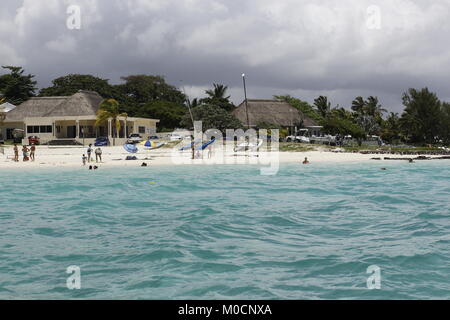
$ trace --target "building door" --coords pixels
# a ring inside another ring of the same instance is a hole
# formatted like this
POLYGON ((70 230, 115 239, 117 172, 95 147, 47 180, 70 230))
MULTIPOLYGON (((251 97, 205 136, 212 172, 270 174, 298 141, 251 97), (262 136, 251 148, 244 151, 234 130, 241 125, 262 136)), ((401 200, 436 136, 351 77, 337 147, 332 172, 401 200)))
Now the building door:
POLYGON ((11 128, 7 128, 6 131, 6 139, 8 140, 12 140, 14 138, 13 135, 13 130, 15 130, 11 128))
POLYGON ((68 126, 67 129, 67 138, 76 138, 76 126, 68 126))

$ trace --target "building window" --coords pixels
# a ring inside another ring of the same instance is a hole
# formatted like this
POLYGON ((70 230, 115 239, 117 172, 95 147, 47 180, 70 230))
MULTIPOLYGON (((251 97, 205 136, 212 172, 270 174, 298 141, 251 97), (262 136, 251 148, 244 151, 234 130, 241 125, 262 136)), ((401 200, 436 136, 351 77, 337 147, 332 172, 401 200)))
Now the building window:
POLYGON ((40 126, 40 133, 52 133, 52 126, 40 126))
POLYGON ((145 134, 146 132, 146 127, 144 126, 140 126, 139 125, 138 130, 140 134, 145 134))
POLYGON ((27 133, 32 133, 36 134, 41 133, 52 133, 52 127, 51 125, 49 126, 27 126, 27 133))

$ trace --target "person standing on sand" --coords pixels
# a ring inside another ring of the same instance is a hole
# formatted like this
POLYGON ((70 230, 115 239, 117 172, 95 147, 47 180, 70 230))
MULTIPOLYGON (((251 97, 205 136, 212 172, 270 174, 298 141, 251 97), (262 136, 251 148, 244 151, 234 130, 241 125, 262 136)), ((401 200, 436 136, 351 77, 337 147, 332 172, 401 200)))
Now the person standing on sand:
POLYGON ((96 163, 100 162, 99 161, 99 159, 101 163, 102 161, 102 151, 100 147, 98 147, 95 151, 96 159, 96 163))
POLYGON ((17 145, 18 144, 14 144, 14 160, 15 162, 19 162, 19 151, 17 145))
POLYGON ((87 159, 90 164, 91 160, 92 146, 92 145, 93 144, 89 144, 87 151, 87 158, 89 159, 87 159))
POLYGON ((86 164, 87 157, 86 157, 84 153, 82 157, 83 166, 87 165, 86 164))
POLYGON ((192 160, 196 159, 195 158, 195 149, 194 136, 191 136, 191 142, 192 140, 191 144, 192 156, 192 160))
POLYGON ((29 150, 25 144, 22 149, 23 155, 23 160, 24 162, 29 161, 29 153, 28 155, 29 150))
POLYGON ((35 161, 35 152, 36 148, 34 144, 32 144, 30 150, 30 157, 31 161, 35 161))

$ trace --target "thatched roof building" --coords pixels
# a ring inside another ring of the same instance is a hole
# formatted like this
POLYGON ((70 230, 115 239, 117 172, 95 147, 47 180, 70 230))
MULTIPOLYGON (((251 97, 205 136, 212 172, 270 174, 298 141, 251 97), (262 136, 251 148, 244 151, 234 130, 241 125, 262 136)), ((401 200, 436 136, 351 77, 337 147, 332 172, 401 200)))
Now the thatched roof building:
MULTIPOLYGON (((290 128, 295 127, 313 127, 318 125, 314 120, 305 115, 300 111, 286 102, 278 100, 262 100, 251 99, 247 100, 248 108, 248 122, 250 127, 254 127, 261 123, 273 124, 282 127, 290 128)), ((247 125, 247 113, 245 101, 244 100, 232 113, 245 125, 247 125)))
MULTIPOLYGON (((44 142, 59 140, 72 140, 93 143, 98 136, 121 139, 120 143, 125 142, 130 133, 138 133, 144 136, 156 134, 156 126, 159 120, 155 119, 128 117, 119 117, 118 120, 121 124, 121 128, 119 132, 116 131, 111 119, 102 124, 96 125, 97 113, 101 104, 104 99, 96 92, 81 90, 71 96, 47 97, 38 97, 32 98, 21 104, 14 109, 8 112, 0 130, 1 135, 10 140, 15 129, 23 130, 25 137, 31 134, 36 135, 44 142)), ((24 139, 22 143, 27 143, 24 139)))
POLYGON ((71 96, 49 97, 38 97, 32 98, 21 104, 7 114, 5 121, 24 121, 25 118, 38 117, 49 117, 72 116, 95 116, 98 109, 103 100, 103 99, 98 93, 89 91, 83 91, 82 90, 71 96))

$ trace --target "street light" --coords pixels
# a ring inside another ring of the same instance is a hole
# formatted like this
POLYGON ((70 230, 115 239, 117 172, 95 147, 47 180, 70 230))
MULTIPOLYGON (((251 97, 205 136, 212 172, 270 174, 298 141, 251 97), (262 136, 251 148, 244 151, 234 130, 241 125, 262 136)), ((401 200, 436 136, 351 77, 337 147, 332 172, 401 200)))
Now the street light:
POLYGON ((247 125, 248 129, 250 129, 249 120, 248 110, 248 106, 247 95, 246 88, 245 73, 242 74, 244 90, 245 101, 246 111, 247 125))

